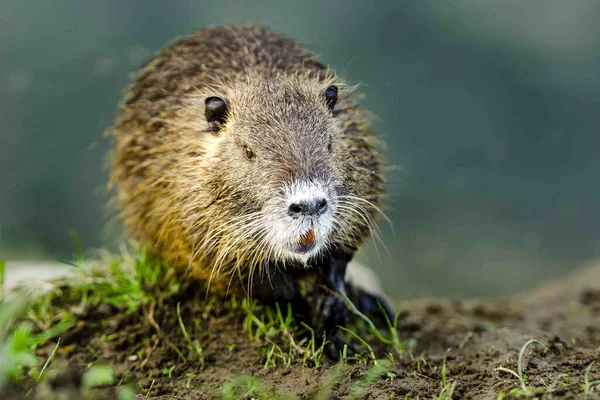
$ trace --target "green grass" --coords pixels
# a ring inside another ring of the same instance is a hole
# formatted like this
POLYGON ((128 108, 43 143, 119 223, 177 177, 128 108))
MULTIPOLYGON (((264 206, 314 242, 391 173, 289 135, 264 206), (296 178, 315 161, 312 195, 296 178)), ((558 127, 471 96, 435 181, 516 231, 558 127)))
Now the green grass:
POLYGON ((312 394, 311 398, 319 400, 327 400, 331 398, 331 394, 336 386, 347 376, 349 370, 349 366, 343 363, 338 363, 338 364, 329 369, 328 373, 324 376, 319 386, 316 390, 316 392, 312 394))
POLYGON ((257 378, 250 376, 239 376, 227 382, 223 388, 223 398, 227 399, 242 398, 259 398, 261 397, 266 398, 270 397, 257 378))
POLYGON ((21 300, 12 300, 0 302, 0 388, 7 382, 18 384, 24 380, 24 372, 26 368, 30 368, 36 365, 37 359, 35 352, 35 348, 36 340, 33 334, 33 326, 28 323, 22 323, 16 324, 15 320, 24 313, 26 305, 25 301, 21 300))
POLYGON ((584 388, 583 386, 584 394, 584 399, 588 399, 589 395, 592 394, 593 387, 600 386, 600 380, 590 381, 590 372, 595 363, 596 362, 591 362, 588 366, 585 371, 584 378, 584 388))
POLYGON ((57 316, 55 323, 48 323, 47 330, 36 332, 35 324, 26 318, 28 303, 27 298, 17 296, 12 299, 0 301, 0 388, 7 382, 18 384, 23 382, 26 378, 26 371, 35 381, 40 381, 55 355, 58 347, 58 340, 50 356, 46 359, 41 371, 36 370, 39 361, 35 352, 38 347, 47 343, 73 326, 74 322, 69 314, 57 316))
POLYGON ((356 307, 345 293, 340 293, 341 296, 354 314, 367 324, 370 330, 379 341, 387 345, 391 345, 395 353, 401 356, 404 354, 405 348, 404 344, 399 340, 397 325, 397 317, 395 318, 393 324, 388 317, 382 305, 378 303, 380 310, 384 316, 391 338, 391 340, 383 336, 370 318, 361 312, 356 307))
POLYGON ((60 339, 58 339, 57 342, 50 355, 44 364, 41 371, 36 380, 37 382, 41 381, 43 377, 45 372, 52 361, 53 360, 60 345, 60 339))
MULTIPOLYGON (((178 292, 181 281, 163 263, 148 258, 146 251, 134 245, 119 257, 108 255, 96 260, 86 260, 79 244, 75 262, 64 262, 73 267, 71 276, 53 281, 49 291, 32 297, 16 296, 10 301, 0 299, 0 391, 5 383, 23 384, 26 380, 30 385, 42 384, 62 368, 56 360, 62 357, 61 335, 75 326, 81 313, 102 304, 109 304, 124 313, 147 311, 178 292), (42 346, 50 353, 43 358, 35 354, 42 346)), ((265 368, 290 368, 293 364, 313 368, 320 368, 325 364, 324 356, 325 340, 317 335, 310 326, 296 321, 290 306, 285 309, 260 305, 248 299, 232 296, 222 305, 208 299, 201 309, 208 315, 215 306, 242 313, 249 340, 259 342, 265 368)), ((173 343, 165 343, 176 353, 173 362, 182 362, 177 364, 170 363, 156 377, 148 376, 148 383, 158 379, 176 379, 181 374, 188 387, 195 383, 200 384, 205 362, 205 354, 200 342, 190 334, 200 328, 201 318, 183 319, 181 304, 177 301, 176 312, 178 328, 184 339, 179 348, 173 343), (197 361, 199 371, 183 373, 187 369, 180 364, 197 361)), ((393 373, 387 373, 394 360, 378 360, 369 342, 357 333, 365 331, 363 324, 363 329, 354 331, 347 328, 341 329, 368 349, 368 358, 362 356, 365 363, 372 364, 351 390, 351 397, 358 398, 376 379, 392 379, 393 373)), ((131 385, 119 386, 116 372, 109 366, 95 361, 84 374, 81 391, 84 396, 98 386, 114 386, 119 399, 133 398, 136 392, 131 385)), ((268 393, 257 379, 242 376, 233 379, 223 387, 221 395, 227 398, 241 394, 261 398, 294 398, 290 394, 268 393)), ((403 348, 396 334, 395 323, 387 320, 392 339, 385 338, 366 315, 356 312, 374 336, 400 353, 403 348)), ((152 319, 152 315, 145 315, 146 319, 155 325, 158 334, 132 346, 130 354, 141 359, 145 356, 143 349, 151 342, 160 339, 161 327, 152 319)), ((323 396, 345 376, 333 374, 319 393, 323 396)), ((110 343, 121 338, 120 331, 101 336, 103 342, 110 343)), ((0 261, 0 285, 4 282, 5 264, 0 261)), ((88 347, 95 360, 101 357, 101 351, 88 347)), ((140 390, 147 396, 152 392, 152 384, 140 390)), ((355 362, 344 351, 344 361, 355 362)), ((231 344, 230 351, 235 351, 235 344, 231 344)))
MULTIPOLYGON (((45 362, 41 372, 36 373, 35 369, 39 362, 35 352, 38 347, 54 340, 75 325, 76 319, 73 313, 88 306, 96 306, 102 303, 110 304, 120 309, 136 310, 142 305, 156 300, 157 296, 169 296, 175 293, 179 287, 179 283, 171 276, 164 277, 164 267, 161 263, 148 261, 144 249, 137 249, 138 257, 106 257, 96 262, 87 262, 79 250, 76 256, 77 263, 65 263, 73 267, 74 276, 56 280, 46 293, 36 294, 16 292, 11 301, 0 299, 0 375, 0 384, 8 382, 17 383, 24 381, 26 371, 41 380, 55 355, 57 346, 45 362), (66 304, 74 303, 79 307, 56 306, 55 303, 66 304), (85 262, 89 267, 82 267, 85 262)), ((0 285, 3 287, 6 267, 4 261, 0 261, 0 285)), ((106 340, 112 339, 107 336, 106 340)))
POLYGON ((456 380, 452 382, 448 381, 446 362, 447 360, 447 356, 450 351, 449 348, 443 358, 442 368, 441 370, 442 388, 438 396, 438 400, 447 400, 451 399, 457 384, 456 380))
POLYGON ((289 400, 296 399, 298 398, 294 395, 277 391, 270 391, 266 389, 258 378, 251 376, 242 375, 231 379, 224 386, 220 397, 224 399, 261 399, 269 400, 273 399, 284 400, 289 400))
POLYGON ((139 254, 135 258, 128 253, 121 257, 110 256, 95 262, 87 262, 80 258, 80 263, 63 262, 74 267, 79 273, 75 279, 70 279, 68 283, 69 291, 75 296, 81 297, 81 306, 89 305, 96 306, 101 303, 106 303, 119 308, 126 308, 135 311, 142 305, 157 300, 158 296, 166 298, 174 294, 179 290, 180 284, 174 276, 164 272, 173 270, 166 268, 163 262, 148 259, 145 249, 132 245, 134 254, 139 254), (81 264, 90 264, 84 269, 81 264))
MULTIPOLYGON (((184 323, 181 316, 180 309, 180 304, 178 301, 177 306, 177 314, 179 326, 185 338, 188 343, 188 348, 195 354, 197 358, 199 363, 200 369, 204 369, 204 365, 205 361, 203 352, 202 348, 198 342, 199 341, 193 341, 188 333, 184 323)), ((182 355, 179 351, 179 355, 182 356, 182 355)), ((185 360, 185 357, 182 358, 185 360)))
POLYGON ((349 395, 350 399, 361 399, 365 398, 365 393, 368 387, 373 384, 378 380, 387 377, 387 373, 391 365, 387 360, 382 360, 379 362, 374 364, 368 369, 365 372, 351 387, 349 395))
MULTIPOLYGON (((96 307, 101 304, 108 304, 124 311, 138 311, 143 305, 150 305, 177 293, 180 287, 179 281, 164 264, 149 259, 145 250, 134 246, 131 252, 126 252, 120 257, 108 256, 96 261, 86 260, 79 244, 75 262, 63 262, 73 267, 73 277, 55 280, 50 291, 34 297, 23 297, 15 301, 0 301, 0 389, 5 382, 21 384, 29 377, 39 382, 44 380, 60 347, 60 336, 76 324, 76 314, 90 307, 96 307), (45 360, 35 355, 36 348, 51 343, 53 347, 49 356, 45 360)), ((246 298, 241 300, 233 295, 224 305, 230 310, 243 310, 246 314, 244 325, 248 331, 249 339, 264 342, 266 367, 278 365, 289 367, 293 360, 300 360, 303 364, 318 367, 322 364, 324 343, 317 347, 317 338, 310 328, 298 326, 289 307, 285 314, 277 307, 261 307, 246 298), (297 334, 309 329, 309 337, 296 341, 297 334)), ((203 348, 197 340, 193 340, 181 314, 181 305, 177 303, 177 321, 188 348, 189 355, 170 342, 169 344, 183 363, 188 363, 191 354, 197 360, 200 370, 204 369, 205 361, 203 348)), ((82 391, 90 390, 91 385, 111 383, 107 367, 94 366, 87 373, 82 391)), ((118 339, 119 333, 104 335, 101 340, 108 342, 118 339)), ((5 264, 0 261, 0 285, 4 282, 5 264)), ((206 311, 210 312, 213 302, 207 301, 206 311)), ((174 372, 172 368, 167 371, 168 378, 174 372)), ((95 358, 99 356, 95 350, 90 348, 95 358)), ((188 377, 188 384, 194 378, 188 377)), ((78 243, 76 235, 73 240, 78 243)))
MULTIPOLYGON (((102 303, 108 303, 120 309, 137 310, 141 305, 157 300, 158 295, 166 297, 175 293, 179 287, 179 283, 170 275, 164 276, 165 267, 160 263, 148 261, 144 249, 138 249, 136 257, 127 256, 120 258, 111 256, 96 262, 87 262, 79 252, 76 258, 78 263, 66 263, 73 266, 74 276, 54 281, 52 287, 47 292, 39 294, 16 291, 9 301, 0 297, 0 390, 5 383, 21 384, 29 378, 39 382, 43 381, 59 348, 60 336, 75 325, 76 321, 74 314, 88 306, 96 306, 102 303), (36 348, 53 342, 53 349, 49 356, 44 360, 36 355, 36 348), (58 306, 54 304, 76 304, 72 307, 58 306), (84 269, 83 263, 90 265, 84 269)), ((3 291, 6 264, 0 260, 0 287, 3 291)), ((114 339, 111 334, 103 339, 109 341, 114 339)))
MULTIPOLYGON (((85 399, 95 387, 113 385, 117 384, 116 375, 115 371, 110 366, 102 364, 93 364, 83 375, 81 392, 85 399)), ((136 391, 132 385, 120 385, 116 388, 116 392, 118 400, 132 400, 136 398, 136 391)))
POLYGON ((520 384, 520 388, 511 389, 510 393, 519 396, 528 396, 541 391, 540 389, 529 387, 527 385, 527 378, 524 369, 523 361, 526 349, 532 344, 536 344, 540 345, 545 348, 547 347, 539 341, 535 339, 530 339, 522 346, 519 352, 517 363, 517 373, 513 370, 503 367, 499 367, 495 370, 508 373, 514 376, 519 380, 520 384))
POLYGON ((265 368, 282 364, 289 367, 293 360, 300 359, 304 365, 316 367, 321 366, 325 341, 321 340, 321 344, 317 346, 318 341, 312 328, 302 322, 299 327, 289 304, 284 316, 278 304, 273 307, 259 307, 255 301, 244 299, 241 304, 246 314, 243 325, 247 331, 250 340, 259 340, 265 343, 263 347, 265 355, 265 368), (309 339, 304 333, 310 333, 309 339), (296 337, 303 337, 298 341, 296 337))
POLYGON ((368 350, 369 354, 370 357, 374 365, 377 365, 378 363, 377 357, 376 357, 372 347, 370 345, 367 341, 350 329, 345 327, 339 326, 339 329, 349 334, 356 339, 368 350))
MULTIPOLYGON (((518 359, 517 371, 503 367, 496 368, 496 370, 508 373, 512 375, 520 381, 520 387, 511 389, 507 392, 518 398, 524 397, 528 398, 537 396, 543 394, 550 394, 554 392, 558 385, 565 386, 570 385, 571 379, 565 374, 559 374, 554 378, 554 382, 546 387, 538 388, 527 386, 527 377, 524 370, 523 360, 527 348, 532 344, 537 344, 545 348, 547 346, 535 339, 529 339, 520 349, 518 359)), ((586 399, 592 394, 595 387, 600 387, 600 380, 590 381, 590 371, 596 362, 591 362, 585 370, 584 377, 584 383, 582 388, 583 392, 583 398, 586 399)), ((502 400, 506 395, 504 391, 497 393, 497 399, 502 400)))
MULTIPOLYGON (((350 310, 357 316, 355 325, 339 328, 347 339, 366 350, 354 357, 348 357, 346 350, 342 350, 342 361, 330 368, 323 355, 326 341, 309 326, 296 320, 290 307, 285 308, 262 306, 244 297, 230 296, 224 303, 209 298, 193 309, 197 318, 188 318, 189 308, 183 308, 177 297, 167 302, 163 301, 179 292, 180 282, 163 263, 148 258, 144 249, 134 247, 132 252, 91 261, 78 254, 72 264, 74 276, 67 279, 57 280, 51 290, 36 297, 12 296, 8 299, 0 299, 0 388, 6 383, 42 385, 61 368, 60 362, 66 348, 64 333, 77 324, 80 313, 91 307, 108 304, 117 308, 119 313, 139 312, 168 307, 164 312, 171 317, 176 313, 176 324, 162 327, 152 321, 152 311, 144 317, 155 325, 157 333, 144 338, 126 349, 139 360, 147 356, 146 350, 163 339, 171 358, 143 379, 147 378, 140 398, 156 396, 158 384, 172 379, 173 385, 180 383, 192 390, 209 386, 203 376, 210 367, 210 342, 199 341, 195 336, 206 323, 204 314, 218 316, 224 311, 242 319, 244 332, 261 354, 258 375, 270 376, 292 370, 306 372, 305 368, 314 368, 305 376, 319 380, 306 395, 326 400, 338 387, 346 398, 364 398, 370 391, 388 387, 396 391, 408 374, 419 374, 431 380, 433 389, 429 394, 444 400, 457 396, 460 376, 447 361, 447 353, 440 366, 439 360, 429 364, 422 358, 425 370, 433 373, 421 374, 421 363, 417 357, 417 371, 394 370, 398 357, 412 355, 410 341, 402 343, 397 334, 397 320, 386 319, 388 330, 377 327, 369 317, 363 314, 344 296, 350 310), (382 347, 389 352, 387 359, 379 359, 377 353, 382 347), (165 332, 178 340, 171 343, 165 332), (46 352, 43 357, 36 354, 46 352)), ((268 378, 264 382, 255 377, 243 375, 234 377, 216 389, 205 389, 217 397, 231 398, 290 399, 299 397, 274 389, 273 380, 268 378)), ((120 385, 123 374, 98 361, 103 351, 89 347, 94 360, 83 375, 82 396, 86 396, 103 386, 115 389, 115 396, 122 400, 135 398, 136 389, 131 385, 120 385)), ((517 366, 512 369, 501 367, 497 369, 516 378, 518 382, 509 377, 512 389, 505 394, 517 397, 529 397, 552 393, 554 384, 539 389, 528 386, 525 356, 531 345, 543 343, 533 339, 527 341, 518 352, 517 366)), ((581 385, 581 373, 576 387, 585 399, 593 397, 600 380, 593 380, 594 361, 587 366, 581 385)), ((101 345, 112 346, 122 338, 122 333, 110 331, 102 337, 101 345)), ((224 345, 230 359, 235 363, 237 351, 246 351, 240 342, 224 345)), ((4 284, 5 264, 0 260, 0 285, 4 284)), ((470 333, 458 345, 459 351, 474 334, 470 333)), ((569 386, 569 381, 559 382, 560 374, 555 383, 569 386)), ((502 398, 505 392, 499 392, 497 398, 502 398)))

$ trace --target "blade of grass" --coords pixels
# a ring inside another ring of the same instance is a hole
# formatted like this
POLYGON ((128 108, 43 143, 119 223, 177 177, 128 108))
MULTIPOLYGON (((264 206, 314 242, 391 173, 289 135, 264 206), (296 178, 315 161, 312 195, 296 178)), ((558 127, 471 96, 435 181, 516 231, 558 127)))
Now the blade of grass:
POLYGON ((518 373, 521 384, 523 391, 527 392, 526 379, 526 378, 523 371, 523 359, 525 352, 526 348, 531 344, 535 343, 540 345, 545 348, 546 346, 542 343, 539 341, 535 339, 530 339, 523 345, 519 353, 518 360, 518 373))
POLYGON ((523 362, 524 355, 527 348, 530 344, 536 343, 545 348, 547 347, 539 341, 535 339, 530 339, 522 346, 519 352, 518 359, 518 365, 517 372, 507 368, 503 367, 499 367, 494 370, 505 372, 510 374, 516 377, 520 382, 523 393, 527 394, 531 392, 527 387, 526 382, 526 377, 523 370, 524 369, 523 362))
POLYGON ((586 369, 584 377, 584 399, 587 400, 590 393, 591 393, 592 387, 596 385, 600 385, 600 380, 598 380, 590 382, 590 380, 589 376, 592 368, 595 363, 595 361, 594 361, 590 363, 586 369))
POLYGON ((373 350, 371 346, 362 338, 357 334, 351 330, 341 326, 337 327, 350 334, 363 344, 369 351, 371 357, 374 364, 377 365, 378 363, 373 350))
POLYGON ((181 316, 180 309, 180 301, 177 304, 177 315, 180 328, 191 350, 195 353, 198 358, 202 370, 204 367, 204 358, 202 349, 197 342, 193 342, 186 329, 181 316))
POLYGON ((368 317, 358 310, 356 306, 355 306, 344 291, 339 293, 341 296, 350 307, 353 313, 357 315, 367 323, 373 333, 382 343, 390 345, 394 344, 393 341, 388 339, 381 335, 381 334, 372 321, 368 317))
POLYGON ((404 353, 404 347, 401 342, 398 335, 397 325, 398 319, 398 314, 396 314, 394 319, 394 323, 391 322, 385 309, 378 299, 377 303, 380 310, 384 317, 391 334, 394 349, 401 355, 404 353))
POLYGON ((37 382, 41 381, 45 371, 53 359, 59 347, 60 343, 60 337, 57 341, 57 342, 50 355, 44 364, 41 371, 36 380, 37 382))

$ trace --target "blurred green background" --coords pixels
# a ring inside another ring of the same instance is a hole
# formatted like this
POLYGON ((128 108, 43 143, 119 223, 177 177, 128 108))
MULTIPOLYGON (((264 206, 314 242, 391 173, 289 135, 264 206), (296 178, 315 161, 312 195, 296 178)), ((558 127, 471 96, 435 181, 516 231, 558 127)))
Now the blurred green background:
POLYGON ((114 247, 121 235, 118 225, 107 229, 105 156, 109 143, 100 136, 113 117, 121 90, 130 82, 132 71, 171 40, 207 25, 240 22, 260 22, 300 41, 351 83, 361 82, 362 104, 379 117, 373 127, 387 143, 386 157, 400 168, 388 171, 388 214, 395 225, 395 234, 382 223, 385 246, 369 246, 360 258, 378 271, 388 292, 396 298, 435 295, 455 298, 507 295, 573 270, 583 262, 600 256, 600 123, 600 1, 519 1, 364 1, 352 0, 285 2, 279 1, 162 1, 0 0, 0 258, 70 258, 75 248, 68 232, 74 228, 86 248, 114 247))

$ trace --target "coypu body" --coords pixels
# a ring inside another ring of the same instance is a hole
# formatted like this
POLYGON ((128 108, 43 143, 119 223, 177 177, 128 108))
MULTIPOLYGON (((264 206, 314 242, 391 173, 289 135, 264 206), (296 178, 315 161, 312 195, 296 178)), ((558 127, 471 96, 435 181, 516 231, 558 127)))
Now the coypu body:
POLYGON ((331 71, 292 41, 260 26, 210 27, 176 41, 158 54, 141 69, 132 85, 110 132, 114 139, 110 185, 115 188, 121 216, 132 235, 151 252, 163 258, 172 265, 188 269, 192 275, 223 288, 238 287, 255 296, 270 300, 291 302, 295 313, 320 330, 338 347, 343 343, 337 336, 337 325, 343 322, 348 309, 336 293, 348 292, 360 308, 377 311, 376 298, 346 284, 344 278, 347 264, 358 247, 368 238, 377 218, 383 189, 381 157, 373 146, 373 137, 362 110, 351 98, 351 90, 331 71), (301 292, 297 281, 307 275, 313 276, 318 287, 310 304, 301 292))

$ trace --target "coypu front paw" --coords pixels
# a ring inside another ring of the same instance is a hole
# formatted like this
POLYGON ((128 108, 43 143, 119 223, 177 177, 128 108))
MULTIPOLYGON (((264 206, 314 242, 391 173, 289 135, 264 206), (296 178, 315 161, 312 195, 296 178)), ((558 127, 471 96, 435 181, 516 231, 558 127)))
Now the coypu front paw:
POLYGON ((347 283, 346 286, 347 293, 350 300, 361 313, 374 317, 384 322, 390 321, 388 322, 393 325, 395 318, 395 312, 386 299, 380 295, 372 294, 353 284, 347 283))
POLYGON ((313 300, 312 309, 313 320, 312 324, 315 331, 328 333, 336 331, 338 326, 345 323, 348 312, 348 308, 342 299, 334 294, 327 292, 323 292, 316 295, 313 300))
POLYGON ((339 361, 340 355, 345 353, 348 357, 354 355, 356 352, 352 345, 347 342, 339 334, 339 327, 345 324, 349 311, 347 306, 341 297, 334 293, 324 291, 315 296, 312 306, 312 312, 313 318, 312 325, 315 332, 324 332, 326 342, 324 347, 324 351, 328 358, 334 361, 339 361))

